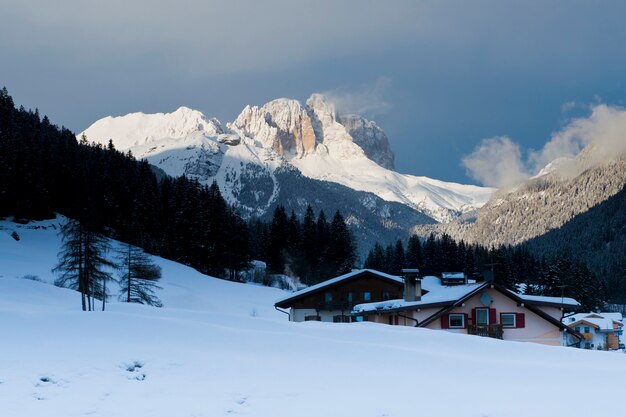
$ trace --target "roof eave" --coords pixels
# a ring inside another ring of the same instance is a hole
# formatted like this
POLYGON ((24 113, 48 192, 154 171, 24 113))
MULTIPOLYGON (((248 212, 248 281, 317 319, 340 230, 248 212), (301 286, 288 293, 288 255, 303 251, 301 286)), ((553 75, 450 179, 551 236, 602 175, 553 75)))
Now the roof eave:
POLYGON ((351 315, 356 316, 360 316, 368 314, 374 314, 395 313, 405 311, 411 311, 431 308, 435 308, 439 307, 452 305, 455 301, 444 301, 446 302, 428 303, 430 304, 416 305, 406 306, 394 308, 369 310, 357 312, 352 312, 351 315))

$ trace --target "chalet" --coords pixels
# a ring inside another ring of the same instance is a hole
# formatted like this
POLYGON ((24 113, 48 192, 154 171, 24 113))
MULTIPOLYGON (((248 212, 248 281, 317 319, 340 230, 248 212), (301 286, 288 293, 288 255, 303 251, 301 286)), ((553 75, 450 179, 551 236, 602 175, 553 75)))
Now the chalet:
POLYGON ((623 326, 621 313, 579 313, 564 318, 563 323, 583 336, 580 347, 588 349, 609 350, 616 350, 620 348, 619 336, 621 336, 623 326))
MULTIPOLYGON (((351 272, 298 291, 275 303, 276 309, 291 309, 288 313, 291 321, 300 322, 305 321, 348 322, 352 320, 351 312, 355 305, 363 303, 385 301, 401 297, 404 283, 401 277, 390 275, 374 270, 362 269, 351 272)), ((355 320, 362 320, 362 317, 354 317, 355 320)))
POLYGON ((577 345, 582 338, 578 331, 567 326, 561 322, 564 310, 576 309, 580 306, 577 301, 569 298, 534 296, 519 294, 492 282, 472 283, 459 275, 446 280, 435 277, 419 278, 416 270, 405 270, 404 298, 358 304, 353 309, 352 315, 368 321, 388 324, 421 327, 509 340, 533 342, 549 345, 577 345))

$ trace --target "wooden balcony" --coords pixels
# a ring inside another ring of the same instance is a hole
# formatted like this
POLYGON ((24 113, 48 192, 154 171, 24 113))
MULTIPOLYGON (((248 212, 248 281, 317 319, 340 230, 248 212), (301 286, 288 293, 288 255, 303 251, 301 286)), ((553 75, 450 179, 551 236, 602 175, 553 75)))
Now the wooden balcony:
POLYGON ((591 333, 582 333, 584 340, 588 341, 592 341, 593 339, 593 334, 591 333))
POLYGON ((321 311, 341 311, 350 312, 355 304, 347 301, 333 301, 329 302, 316 302, 316 310, 321 311))
POLYGON ((489 337, 499 339, 503 339, 503 326, 500 324, 495 324, 491 325, 468 325, 468 334, 470 334, 485 337, 489 337))

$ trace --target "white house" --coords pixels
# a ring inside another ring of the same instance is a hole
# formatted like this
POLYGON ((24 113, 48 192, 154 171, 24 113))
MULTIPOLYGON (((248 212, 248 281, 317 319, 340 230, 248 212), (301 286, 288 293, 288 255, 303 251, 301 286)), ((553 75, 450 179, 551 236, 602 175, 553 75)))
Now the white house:
POLYGON ((452 273, 443 281, 452 285, 444 285, 439 277, 430 277, 418 278, 417 273, 413 272, 404 276, 404 297, 400 299, 357 304, 353 309, 352 315, 370 321, 394 325, 402 325, 446 330, 452 332, 485 336, 507 340, 524 341, 552 345, 578 345, 582 337, 576 329, 568 327, 561 322, 564 310, 570 311, 581 306, 576 300, 570 298, 535 296, 519 294, 491 282, 469 283, 460 277, 450 280, 452 273))
POLYGON ((623 326, 621 313, 610 313, 604 312, 602 313, 580 313, 568 316, 563 319, 563 323, 582 335, 583 339, 581 343, 581 348, 604 350, 617 350, 620 344, 619 339, 622 333, 623 326))

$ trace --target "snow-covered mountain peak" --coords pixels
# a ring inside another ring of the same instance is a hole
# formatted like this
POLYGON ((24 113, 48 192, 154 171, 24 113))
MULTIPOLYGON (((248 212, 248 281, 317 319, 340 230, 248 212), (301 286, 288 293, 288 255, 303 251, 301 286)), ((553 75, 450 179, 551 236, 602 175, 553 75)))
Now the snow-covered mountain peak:
POLYGON ((232 136, 232 132, 228 132, 216 118, 207 119, 201 112, 185 107, 181 107, 173 112, 167 113, 146 114, 139 112, 117 117, 108 117, 98 120, 83 132, 89 140, 104 144, 113 138, 115 146, 122 151, 135 147, 161 141, 165 138, 183 140, 197 132, 208 137, 212 137, 221 142, 233 143, 238 141, 233 138, 220 137, 224 135, 232 136))
POLYGON ((306 105, 310 111, 314 113, 317 118, 327 124, 336 121, 337 116, 335 108, 333 104, 322 94, 314 93, 306 100, 306 105))
POLYGON ((172 113, 143 114, 135 113, 120 117, 110 117, 99 120, 85 131, 89 139, 104 144, 111 138, 118 150, 130 149, 136 157, 145 159, 172 175, 187 175, 207 184, 216 180, 230 203, 245 206, 246 212, 262 215, 279 195, 280 185, 274 170, 280 167, 296 171, 311 179, 333 182, 361 192, 372 193, 386 201, 399 202, 439 220, 444 221, 481 206, 487 201, 494 190, 480 187, 460 185, 397 173, 393 170, 394 158, 387 136, 377 124, 358 115, 338 116, 333 104, 320 94, 314 94, 303 104, 296 100, 280 98, 259 106, 246 106, 234 121, 224 126, 216 119, 208 119, 200 112, 183 106, 172 113))
POLYGON ((384 131, 373 121, 368 120, 361 116, 353 114, 339 116, 338 122, 342 124, 350 135, 355 143, 362 149, 367 156, 381 166, 391 170, 395 170, 395 156, 392 150, 388 139, 384 131))
POLYGON ((279 155, 294 154, 298 157, 314 152, 316 145, 316 138, 311 121, 306 112, 298 101, 284 98, 280 98, 269 102, 262 106, 246 106, 236 119, 227 126, 242 135, 256 140, 264 147, 272 149, 279 155))

